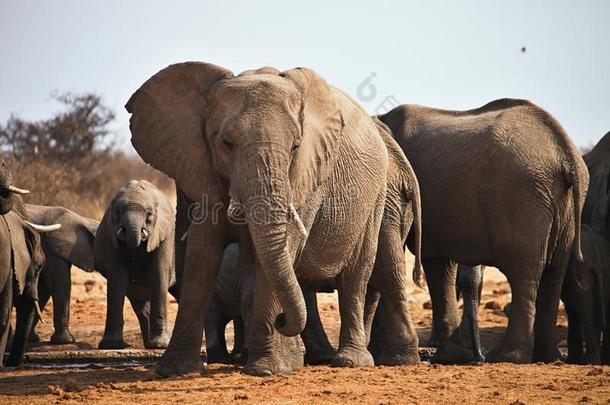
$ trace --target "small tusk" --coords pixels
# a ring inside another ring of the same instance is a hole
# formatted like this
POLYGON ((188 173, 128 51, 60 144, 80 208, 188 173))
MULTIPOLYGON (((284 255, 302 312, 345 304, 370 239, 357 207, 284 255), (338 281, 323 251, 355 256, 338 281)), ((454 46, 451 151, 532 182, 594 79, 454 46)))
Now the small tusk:
POLYGON ((183 242, 187 239, 188 235, 188 228, 184 233, 180 239, 180 242, 183 242))
POLYGON ((35 310, 41 324, 45 324, 42 312, 39 306, 38 300, 35 300, 34 303, 35 310))
POLYGON ((34 230, 35 230, 41 233, 51 232, 57 230, 61 228, 61 224, 44 225, 36 224, 32 223, 28 221, 23 221, 34 230))
POLYGON ((296 209, 292 203, 290 203, 290 208, 291 214, 293 218, 296 222, 299 229, 299 230, 304 237, 308 237, 308 232, 303 223, 296 209))
POLYGON ((227 217, 231 220, 238 221, 244 219, 244 217, 243 206, 237 201, 232 198, 230 200, 229 206, 227 210, 227 217))
POLYGON ((18 194, 26 194, 30 193, 30 191, 25 189, 22 189, 11 185, 7 188, 10 192, 18 194))

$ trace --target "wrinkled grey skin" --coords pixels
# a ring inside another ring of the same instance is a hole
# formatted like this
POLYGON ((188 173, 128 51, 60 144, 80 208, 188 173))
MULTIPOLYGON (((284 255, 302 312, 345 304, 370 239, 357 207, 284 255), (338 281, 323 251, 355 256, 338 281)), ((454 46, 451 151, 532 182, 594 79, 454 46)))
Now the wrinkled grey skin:
MULTIPOLYGON (((164 376, 201 370, 200 349, 203 327, 201 313, 206 313, 225 246, 236 240, 255 257, 256 274, 246 373, 265 375, 293 370, 303 365, 303 356, 294 338, 304 329, 307 319, 306 304, 297 279, 336 279, 339 289, 341 321, 340 344, 332 365, 351 367, 373 365, 373 359, 366 347, 366 331, 364 323, 365 290, 374 264, 388 186, 388 148, 374 123, 362 108, 311 70, 300 68, 281 73, 270 67, 235 76, 228 70, 209 64, 192 62, 172 65, 153 76, 128 101, 126 108, 131 114, 132 144, 145 161, 172 177, 188 197, 203 204, 208 217, 193 223, 188 232, 184 277, 181 284, 180 305, 169 347, 155 367, 156 372, 164 376), (237 207, 242 207, 245 224, 234 226, 239 219, 237 207)), ((406 287, 399 281, 405 272, 404 263, 399 272, 388 269, 387 276, 398 281, 383 283, 399 292, 387 297, 393 306, 402 306, 406 287)), ((419 202, 408 185, 396 184, 395 189, 419 202)), ((403 322, 396 329, 409 329, 409 325, 403 322)))
POLYGON ((127 346, 123 339, 123 310, 124 300, 127 295, 139 321, 145 348, 165 348, 169 340, 167 321, 167 292, 174 280, 174 220, 175 212, 166 196, 152 184, 144 180, 131 180, 128 185, 119 190, 106 211, 98 228, 94 246, 95 268, 106 277, 108 281, 106 322, 104 335, 98 347, 105 349, 119 349, 127 346))
POLYGON ((592 150, 583 157, 590 174, 590 183, 582 214, 582 228, 584 264, 571 258, 563 288, 562 296, 568 317, 568 362, 582 364, 588 363, 599 364, 610 364, 610 340, 608 336, 610 291, 610 186, 610 131, 595 146, 592 150), (603 333, 603 340, 600 348, 600 333, 603 333), (587 350, 583 353, 583 340, 587 350))
POLYGON ((7 362, 8 366, 15 366, 21 363, 32 327, 35 315, 35 306, 38 300, 37 285, 41 267, 44 262, 44 257, 38 233, 24 223, 25 213, 23 207, 23 202, 19 194, 28 192, 14 187, 11 170, 4 158, 0 154, 0 306, 0 367, 3 362, 3 357, 9 336, 10 324, 10 316, 14 305, 17 311, 15 334, 11 351, 7 362))
MULTIPOLYGON (((8 268, 9 272, 6 274, 7 267, 3 267, 0 276, 1 291, 0 296, 0 354, 4 353, 6 346, 10 325, 10 318, 12 307, 16 308, 16 325, 10 354, 6 363, 7 366, 17 366, 22 362, 36 315, 35 305, 38 301, 38 292, 37 288, 41 270, 45 260, 39 233, 30 228, 18 214, 12 211, 0 217, 0 241, 10 241, 8 258, 2 257, 1 261, 7 259, 12 262, 8 268)), ((0 365, 2 365, 2 356, 0 356, 0 365)), ((6 250, 0 253, 5 254, 6 250)))
POLYGON ((457 263, 468 265, 484 264, 498 267, 507 277, 513 294, 512 311, 503 341, 487 355, 487 360, 523 363, 534 361, 553 361, 559 357, 555 337, 557 310, 562 284, 573 241, 578 259, 582 259, 580 247, 580 217, 588 183, 588 174, 584 163, 577 150, 556 120, 542 109, 525 100, 501 99, 471 111, 448 111, 413 105, 402 105, 379 118, 389 126, 413 167, 420 183, 422 201, 423 225, 422 256, 433 307, 433 322, 441 343, 433 361, 452 363, 473 361, 472 339, 461 334, 455 288, 457 263))
POLYGON ((582 264, 571 258, 564 283, 562 297, 568 318, 568 362, 576 364, 610 364, 610 358, 608 330, 608 314, 610 310, 610 243, 606 235, 594 231, 589 225, 582 224, 582 247, 585 260, 582 264), (586 351, 583 352, 583 341, 586 345, 586 351), (603 334, 603 349, 600 343, 603 334))
MULTIPOLYGON (((62 344, 73 343, 75 339, 69 329, 71 282, 70 270, 72 265, 89 272, 94 271, 94 245, 95 235, 99 222, 93 219, 84 217, 64 207, 45 206, 30 204, 25 204, 25 209, 29 220, 38 224, 45 225, 60 224, 61 228, 59 230, 41 235, 43 249, 46 259, 40 278, 38 289, 41 309, 43 309, 51 296, 53 300, 53 314, 54 332, 50 340, 52 344, 62 344)), ((39 341, 38 337, 33 330, 30 341, 39 341)))

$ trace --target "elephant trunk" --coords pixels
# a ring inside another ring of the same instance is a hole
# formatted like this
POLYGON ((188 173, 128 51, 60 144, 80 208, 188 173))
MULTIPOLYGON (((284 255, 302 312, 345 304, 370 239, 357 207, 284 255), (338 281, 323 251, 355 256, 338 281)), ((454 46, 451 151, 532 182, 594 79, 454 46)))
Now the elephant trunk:
MULTIPOLYGON (((125 214, 125 217, 122 222, 123 233, 123 237, 126 244, 129 249, 134 249, 138 248, 146 236, 143 232, 144 228, 144 221, 143 214, 136 212, 129 212, 125 214)), ((121 234, 119 234, 119 238, 121 238, 121 234)))
POLYGON ((287 169, 288 165, 286 159, 272 152, 258 152, 255 162, 248 162, 255 165, 258 176, 248 182, 244 190, 247 197, 244 205, 247 223, 261 268, 274 293, 283 309, 283 313, 279 314, 275 320, 275 328, 282 334, 286 336, 295 336, 302 332, 306 323, 307 313, 304 298, 293 268, 292 259, 287 248, 287 224, 289 212, 287 169), (278 166, 284 169, 277 170, 278 166))

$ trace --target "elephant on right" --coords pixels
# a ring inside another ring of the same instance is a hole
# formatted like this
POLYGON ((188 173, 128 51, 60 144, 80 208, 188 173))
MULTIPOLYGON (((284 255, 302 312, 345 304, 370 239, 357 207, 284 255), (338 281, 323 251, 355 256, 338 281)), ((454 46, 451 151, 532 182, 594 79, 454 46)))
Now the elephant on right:
POLYGON ((474 360, 471 340, 461 333, 456 296, 456 280, 457 264, 496 266, 506 275, 512 291, 512 311, 503 341, 487 355, 487 361, 523 363, 538 361, 551 362, 559 357, 555 337, 557 313, 562 284, 573 244, 577 260, 583 261, 580 246, 580 219, 589 180, 587 168, 577 149, 558 122, 546 111, 526 100, 499 99, 471 111, 449 111, 414 105, 401 105, 379 117, 390 129, 413 167, 420 184, 423 228, 422 243, 423 264, 433 306, 433 324, 441 344, 432 361, 444 363, 470 362, 474 360))

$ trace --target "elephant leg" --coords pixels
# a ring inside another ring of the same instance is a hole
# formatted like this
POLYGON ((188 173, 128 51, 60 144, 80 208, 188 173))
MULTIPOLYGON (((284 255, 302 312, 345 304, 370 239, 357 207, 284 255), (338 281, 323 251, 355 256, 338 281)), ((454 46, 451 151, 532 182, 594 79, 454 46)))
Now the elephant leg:
POLYGON ((150 311, 149 339, 145 344, 146 348, 152 349, 167 348, 169 341, 169 335, 167 325, 167 298, 173 261, 173 241, 171 239, 162 243, 153 254, 148 271, 152 286, 152 295, 150 311))
POLYGON ((567 339, 568 347, 568 352, 567 363, 574 364, 581 364, 584 355, 583 346, 582 321, 576 309, 574 308, 566 302, 565 308, 568 319, 568 335, 567 339))
POLYGON ((374 365, 374 360, 367 348, 367 339, 364 322, 364 311, 367 288, 375 262, 379 232, 379 228, 373 226, 373 217, 372 217, 362 243, 354 260, 336 277, 341 321, 338 351, 330 365, 337 367, 365 367, 374 365))
POLYGON ((207 358, 208 363, 216 363, 231 364, 231 357, 227 349, 225 334, 226 326, 230 320, 223 315, 220 305, 215 295, 210 304, 204 323, 207 358))
POLYGON ((553 266, 547 265, 544 270, 541 277, 536 302, 536 307, 534 329, 534 335, 535 339, 533 361, 538 362, 552 362, 560 358, 562 358, 557 346, 557 339, 556 337, 558 309, 563 281, 567 265, 567 254, 565 254, 566 258, 560 266, 553 266))
POLYGON ((601 349, 600 345, 601 337, 601 331, 599 325, 592 319, 591 314, 587 314, 587 319, 583 323, 583 332, 585 337, 586 347, 586 351, 584 357, 584 363, 589 364, 601 364, 601 349))
POLYGON ((511 289, 512 295, 511 310, 507 328, 503 339, 498 346, 487 355, 487 361, 492 362, 529 363, 533 360, 534 337, 534 322, 536 311, 536 305, 541 269, 541 263, 532 263, 519 266, 509 267, 504 272, 507 276, 511 289))
MULTIPOLYGON (((365 302, 364 319, 365 331, 367 338, 368 349, 374 357, 376 359, 378 351, 382 348, 377 342, 372 340, 373 336, 372 335, 373 326, 375 322, 374 320, 377 315, 377 310, 381 296, 380 292, 369 283, 367 290, 366 298, 365 302)), ((379 334, 375 335, 379 337, 379 334)))
POLYGON ((329 364, 335 355, 335 351, 328 339, 320 319, 317 303, 317 293, 315 289, 306 287, 303 290, 307 313, 307 320, 305 328, 301 334, 302 339, 305 347, 305 363, 310 365, 323 364, 329 364))
POLYGON ((453 362, 454 352, 462 353, 465 349, 456 338, 459 334, 460 316, 459 318, 456 291, 457 264, 449 259, 443 258, 424 258, 423 264, 429 291, 431 298, 433 314, 432 334, 430 344, 434 344, 439 347, 433 359, 434 362, 445 363, 449 363, 453 362))
POLYGON ((169 345, 162 357, 155 366, 155 372, 162 376, 167 376, 200 371, 203 365, 201 357, 201 348, 203 337, 203 314, 207 313, 207 307, 212 296, 224 249, 224 235, 222 227, 217 227, 209 220, 201 223, 194 223, 190 226, 187 244, 184 273, 180 290, 180 302, 176 319, 169 345))
POLYGON ((606 365, 610 364, 610 340, 608 324, 608 320, 606 320, 606 325, 603 329, 603 333, 601 348, 601 360, 602 364, 606 365))
POLYGON ((381 333, 383 337, 383 344, 379 353, 375 358, 375 364, 386 365, 402 365, 419 363, 418 340, 417 334, 409 316, 407 297, 407 272, 403 244, 398 233, 390 233, 386 230, 382 229, 380 236, 379 250, 377 256, 370 285, 372 284, 380 290, 381 300, 377 309, 384 322, 378 323, 371 333, 371 341, 377 341, 372 335, 381 333))
POLYGON ((50 340, 52 344, 67 344, 72 343, 76 340, 69 330, 70 303, 71 291, 71 264, 68 262, 55 256, 47 256, 47 259, 45 271, 53 270, 50 275, 54 278, 52 282, 53 310, 54 332, 50 340))
POLYGON ((233 363, 244 364, 247 360, 247 348, 245 347, 246 335, 246 328, 245 323, 242 317, 239 317, 233 320, 234 334, 234 343, 233 348, 231 352, 231 358, 233 363))
POLYGON ((247 326, 249 330, 248 345, 248 360, 244 372, 251 375, 264 376, 284 372, 291 372, 303 366, 303 351, 299 348, 297 337, 285 337, 274 329, 274 322, 280 310, 279 301, 272 292, 269 284, 264 273, 257 264, 251 318, 247 326))
MULTIPOLYGON (((43 311, 50 298, 51 292, 47 284, 43 278, 44 273, 41 273, 39 280, 38 291, 39 300, 39 304, 41 311, 43 311)), ((34 343, 40 342, 41 340, 35 329, 39 321, 38 317, 36 317, 33 324, 31 334, 30 332, 29 342, 34 343)), ((46 270, 43 267, 43 272, 46 270)))
POLYGON ((123 337, 124 318, 123 313, 124 303, 127 289, 128 279, 128 271, 123 265, 116 265, 112 270, 107 273, 107 310, 105 328, 103 337, 98 346, 101 349, 122 349, 128 346, 123 337))
POLYGON ((149 341, 150 309, 150 301, 146 301, 129 298, 129 300, 139 323, 144 345, 149 341))
POLYGON ((0 367, 3 366, 4 353, 5 353, 10 332, 10 321, 13 303, 12 302, 12 277, 6 281, 6 284, 0 293, 0 367))
POLYGON ((459 335, 460 347, 464 348, 469 346, 470 350, 463 351, 459 354, 455 353, 456 356, 453 362, 456 363, 483 362, 484 360, 481 349, 479 330, 478 312, 478 308, 480 300, 480 287, 482 284, 482 279, 481 266, 473 266, 459 265, 458 276, 458 285, 463 297, 463 310, 462 319, 459 330, 459 335))

